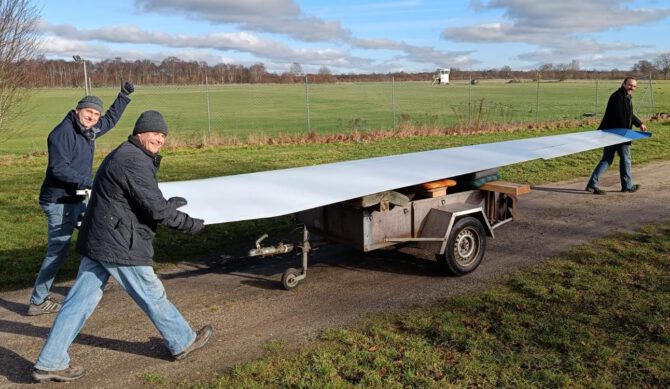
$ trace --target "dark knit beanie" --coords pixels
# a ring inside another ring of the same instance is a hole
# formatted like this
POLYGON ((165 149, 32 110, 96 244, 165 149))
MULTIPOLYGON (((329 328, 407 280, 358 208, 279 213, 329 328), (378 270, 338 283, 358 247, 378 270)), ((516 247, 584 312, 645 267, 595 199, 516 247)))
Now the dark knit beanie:
POLYGON ((102 100, 98 97, 89 95, 82 98, 77 104, 76 109, 91 108, 96 110, 102 114, 103 112, 103 104, 102 100))
POLYGON ((149 132, 160 132, 166 135, 168 134, 168 128, 166 123, 161 113, 157 111, 151 110, 142 113, 138 118, 135 124, 133 131, 133 135, 140 133, 149 132))

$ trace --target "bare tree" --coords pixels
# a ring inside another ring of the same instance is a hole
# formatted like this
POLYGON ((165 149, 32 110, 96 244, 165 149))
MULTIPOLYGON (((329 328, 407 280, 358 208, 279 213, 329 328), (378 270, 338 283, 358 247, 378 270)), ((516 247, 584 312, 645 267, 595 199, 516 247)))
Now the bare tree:
POLYGON ((665 53, 660 55, 656 58, 655 63, 658 70, 662 72, 664 76, 664 79, 667 79, 668 75, 670 72, 670 53, 665 53))
POLYGON ((30 76, 25 70, 24 62, 33 58, 38 50, 38 42, 37 23, 40 16, 39 10, 28 0, 0 0, 0 133, 4 132, 4 126, 8 117, 17 112, 22 99, 26 98, 27 94, 19 90, 21 86, 26 84, 26 79, 30 76))
POLYGON ((267 73, 267 71, 264 64, 262 63, 252 65, 249 69, 249 77, 248 82, 251 83, 262 83, 267 73))
POLYGON ((646 60, 640 60, 633 66, 632 70, 634 74, 648 75, 651 73, 653 73, 656 69, 652 63, 646 60))
POLYGON ((296 77, 304 75, 303 74, 303 70, 301 65, 297 62, 293 62, 290 66, 289 73, 296 77))
POLYGON ((324 65, 319 68, 318 72, 318 76, 319 82, 329 83, 334 82, 335 82, 335 77, 333 77, 331 70, 326 66, 324 65))

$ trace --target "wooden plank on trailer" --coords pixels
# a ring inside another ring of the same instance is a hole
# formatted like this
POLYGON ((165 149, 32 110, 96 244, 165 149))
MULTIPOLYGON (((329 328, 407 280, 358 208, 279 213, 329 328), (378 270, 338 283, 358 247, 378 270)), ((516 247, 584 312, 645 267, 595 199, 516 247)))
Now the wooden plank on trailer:
POLYGON ((520 184, 504 181, 499 180, 493 181, 483 184, 480 188, 482 190, 503 193, 511 195, 521 195, 529 193, 531 190, 530 185, 526 184, 520 184))

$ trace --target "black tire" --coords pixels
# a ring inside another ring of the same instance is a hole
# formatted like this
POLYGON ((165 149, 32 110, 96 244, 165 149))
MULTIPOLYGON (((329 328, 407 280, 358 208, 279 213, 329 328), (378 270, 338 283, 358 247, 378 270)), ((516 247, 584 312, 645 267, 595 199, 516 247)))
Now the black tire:
POLYGON ((443 270, 451 274, 458 276, 467 274, 475 270, 480 264, 484 256, 486 245, 486 236, 484 228, 481 222, 477 219, 473 217, 463 217, 456 222, 449 237, 445 254, 437 256, 438 262, 443 270))
POLYGON ((297 276, 301 275, 301 270, 293 268, 289 268, 283 273, 282 280, 282 285, 286 290, 290 290, 294 288, 299 284, 299 280, 295 280, 297 276))

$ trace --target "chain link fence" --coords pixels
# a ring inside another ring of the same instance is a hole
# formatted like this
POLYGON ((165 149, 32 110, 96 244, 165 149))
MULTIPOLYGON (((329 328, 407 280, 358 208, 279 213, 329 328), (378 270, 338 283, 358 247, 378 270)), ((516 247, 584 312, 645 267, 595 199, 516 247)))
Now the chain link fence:
MULTIPOLYGON (((142 111, 151 109, 161 111, 169 124, 171 138, 193 140, 197 143, 206 136, 247 140, 299 134, 345 134, 378 130, 409 129, 441 129, 456 126, 476 128, 490 124, 520 124, 602 117, 608 98, 621 84, 621 80, 566 80, 561 82, 545 80, 525 80, 518 82, 503 80, 456 80, 447 85, 434 85, 429 82, 398 82, 390 77, 386 82, 312 83, 307 76, 304 82, 293 84, 212 84, 204 82, 200 85, 180 86, 137 85, 130 104, 115 130, 101 139, 101 146, 110 147, 122 141, 132 129, 134 121, 142 111)), ((84 93, 81 89, 35 89, 25 109, 9 126, 18 129, 0 143, 0 153, 42 152, 46 149, 46 135, 78 101, 84 93)), ((670 82, 638 78, 638 87, 633 100, 636 114, 646 121, 654 112, 670 111, 670 82)), ((91 93, 102 98, 106 106, 111 103, 118 92, 118 88, 92 86, 91 93)))
MULTIPOLYGON (((345 133, 361 131, 397 129, 404 126, 442 128, 458 125, 474 126, 490 123, 518 124, 601 116, 611 93, 620 86, 621 80, 565 81, 561 82, 541 81, 510 82, 493 80, 477 81, 455 81, 447 85, 433 85, 423 82, 395 82, 392 78, 388 82, 359 83, 312 84, 307 77, 304 84, 253 84, 147 87, 141 87, 133 106, 162 111, 172 127, 180 136, 209 135, 242 137, 308 133, 345 133)), ((639 87, 634 98, 636 113, 642 117, 650 117, 654 112, 653 92, 651 80, 638 79, 639 87)))

